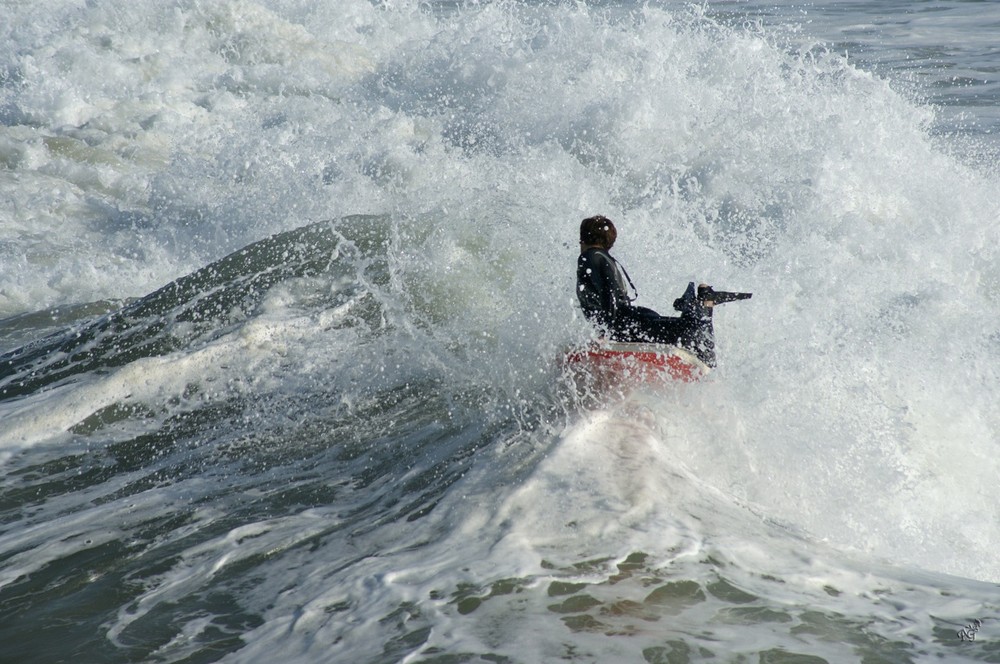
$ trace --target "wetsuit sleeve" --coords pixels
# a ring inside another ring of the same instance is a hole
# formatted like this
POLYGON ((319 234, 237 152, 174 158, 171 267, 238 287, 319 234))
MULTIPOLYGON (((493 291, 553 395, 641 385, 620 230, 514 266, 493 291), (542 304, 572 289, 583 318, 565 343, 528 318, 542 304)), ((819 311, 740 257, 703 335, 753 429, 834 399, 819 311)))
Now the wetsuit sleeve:
POLYGON ((590 250, 580 255, 577 268, 577 295, 585 316, 594 323, 606 327, 613 327, 619 308, 627 304, 627 297, 620 290, 613 263, 602 251, 590 250))

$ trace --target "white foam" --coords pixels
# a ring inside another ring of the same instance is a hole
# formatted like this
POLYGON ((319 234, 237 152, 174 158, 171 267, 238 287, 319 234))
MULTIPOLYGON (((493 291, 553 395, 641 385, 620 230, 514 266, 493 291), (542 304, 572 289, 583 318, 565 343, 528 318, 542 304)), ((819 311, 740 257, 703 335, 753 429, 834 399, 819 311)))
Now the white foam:
MULTIPOLYGON (((44 445, 101 408, 130 398, 161 402, 210 365, 251 376, 261 354, 293 351, 284 373, 270 369, 254 389, 295 391, 308 358, 338 358, 325 368, 352 400, 369 373, 401 386, 422 367, 434 367, 449 385, 474 386, 512 409, 546 400, 544 365, 567 340, 586 334, 572 295, 577 225, 586 214, 606 213, 619 222, 618 254, 639 286, 642 304, 666 311, 688 279, 756 292, 751 302, 728 305, 716 317, 722 367, 695 390, 646 402, 649 433, 591 449, 599 423, 557 441, 554 462, 504 500, 516 523, 510 540, 580 552, 566 525, 571 520, 603 547, 622 535, 622 552, 661 525, 703 540, 695 525, 665 521, 662 512, 680 498, 657 491, 681 467, 700 482, 695 498, 717 491, 841 548, 862 550, 900 563, 995 581, 1000 525, 967 508, 988 503, 994 492, 997 374, 991 368, 1000 321, 997 220, 1000 203, 995 175, 931 132, 939 117, 834 52, 788 53, 755 30, 728 30, 688 13, 649 7, 631 12, 572 6, 489 5, 455 11, 349 0, 328 6, 243 2, 222 8, 148 2, 19 4, 0 48, 5 68, 20 81, 0 92, 0 197, 5 238, 0 246, 0 316, 88 300, 137 296, 269 233, 354 213, 379 214, 379 239, 367 254, 342 254, 390 324, 378 347, 356 355, 355 336, 331 333, 336 311, 297 319, 295 294, 268 302, 267 317, 208 347, 140 362, 4 408, 4 440, 13 446, 44 445), (566 466, 579 467, 590 482, 568 486, 587 507, 565 504, 546 518, 524 507, 540 496, 558 495, 566 466)), ((391 600, 374 597, 364 620, 376 623, 391 600)), ((492 513, 462 514, 469 523, 492 523, 492 513)), ((452 561, 481 553, 470 544, 452 553, 452 561)))

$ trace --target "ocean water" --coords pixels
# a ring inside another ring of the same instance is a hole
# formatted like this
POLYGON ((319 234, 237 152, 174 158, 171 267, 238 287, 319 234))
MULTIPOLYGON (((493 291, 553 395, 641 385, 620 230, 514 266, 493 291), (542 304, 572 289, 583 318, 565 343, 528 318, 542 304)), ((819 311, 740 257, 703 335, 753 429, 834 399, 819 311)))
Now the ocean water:
POLYGON ((791 663, 1000 661, 1000 444, 1000 85, 1000 3, 951 0, 864 2, 493 2, 0 0, 0 662, 704 662, 791 663), (638 285, 640 303, 664 311, 691 279, 756 294, 716 313, 720 366, 701 382, 580 390, 558 361, 563 349, 590 337, 573 293, 578 220, 599 212, 615 219, 620 231, 616 252, 638 285))

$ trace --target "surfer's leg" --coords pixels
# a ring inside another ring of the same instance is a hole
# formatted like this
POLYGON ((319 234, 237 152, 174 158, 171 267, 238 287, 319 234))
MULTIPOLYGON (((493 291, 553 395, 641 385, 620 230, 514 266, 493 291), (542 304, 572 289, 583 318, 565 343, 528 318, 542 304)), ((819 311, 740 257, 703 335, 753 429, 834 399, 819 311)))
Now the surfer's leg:
POLYGON ((695 316, 685 314, 680 318, 684 323, 684 328, 680 338, 679 345, 695 353, 702 362, 711 367, 716 366, 715 342, 714 337, 714 328, 710 308, 707 315, 695 316))
POLYGON ((688 286, 683 296, 675 301, 674 308, 681 311, 682 328, 678 344, 686 349, 690 350, 709 366, 716 366, 714 331, 712 319, 714 303, 707 301, 703 294, 712 291, 706 284, 700 284, 696 291, 693 281, 688 286))
POLYGON ((688 330, 690 323, 683 317, 668 317, 662 316, 651 310, 646 309, 630 321, 630 331, 631 341, 636 341, 665 344, 680 345, 685 336, 689 335, 688 330))
POLYGON ((669 317, 657 316, 638 319, 630 329, 628 338, 622 338, 623 341, 639 341, 675 345, 690 351, 706 364, 713 367, 716 365, 714 331, 710 308, 707 314, 703 313, 698 315, 685 314, 679 317, 669 317))
POLYGON ((681 317, 670 317, 662 316, 651 309, 639 307, 633 308, 621 322, 612 337, 619 341, 660 343, 679 346, 694 353, 702 361, 709 366, 716 366, 714 334, 712 319, 712 306, 707 306, 698 300, 692 282, 683 298, 683 306, 678 307, 682 312, 681 317))
POLYGON ((660 318, 659 314, 650 309, 641 307, 632 307, 619 313, 615 328, 612 332, 612 338, 617 341, 628 342, 676 343, 672 341, 658 341, 656 320, 660 318))

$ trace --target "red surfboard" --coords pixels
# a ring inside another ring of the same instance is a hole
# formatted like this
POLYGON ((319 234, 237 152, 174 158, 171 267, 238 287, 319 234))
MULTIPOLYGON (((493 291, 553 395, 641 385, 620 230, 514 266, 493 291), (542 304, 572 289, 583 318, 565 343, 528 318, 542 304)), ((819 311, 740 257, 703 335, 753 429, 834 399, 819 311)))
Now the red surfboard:
POLYGON ((691 352, 673 345, 646 343, 618 342, 601 340, 584 346, 571 349, 565 355, 564 362, 567 367, 588 372, 602 377, 627 381, 671 380, 689 382, 697 380, 709 372, 710 368, 691 352))

